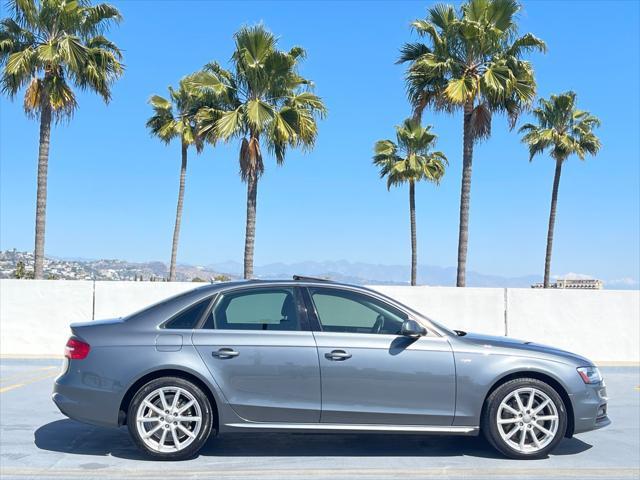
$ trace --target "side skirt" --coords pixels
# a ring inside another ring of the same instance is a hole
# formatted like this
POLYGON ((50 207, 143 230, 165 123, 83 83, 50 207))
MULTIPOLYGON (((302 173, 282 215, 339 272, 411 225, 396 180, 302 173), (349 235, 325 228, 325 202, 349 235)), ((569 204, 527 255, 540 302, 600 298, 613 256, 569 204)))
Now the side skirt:
POLYGON ((224 425, 228 431, 235 430, 253 429, 264 431, 298 431, 302 430, 320 432, 365 432, 388 433, 410 433, 476 436, 479 432, 479 427, 465 426, 439 426, 405 425, 363 424, 298 423, 278 423, 249 422, 245 423, 228 423, 224 425))

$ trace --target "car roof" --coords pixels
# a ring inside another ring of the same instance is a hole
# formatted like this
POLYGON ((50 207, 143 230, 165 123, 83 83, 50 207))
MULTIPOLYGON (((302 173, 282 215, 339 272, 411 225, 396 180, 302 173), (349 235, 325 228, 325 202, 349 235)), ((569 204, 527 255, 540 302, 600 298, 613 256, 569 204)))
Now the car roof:
POLYGON ((309 286, 330 288, 334 287, 347 290, 357 291, 369 294, 394 305, 409 314, 417 314, 429 322, 434 330, 441 336, 446 334, 448 329, 422 314, 416 311, 396 300, 376 290, 364 286, 338 282, 319 278, 294 275, 293 279, 260 279, 240 280, 225 282, 214 283, 200 287, 194 290, 204 293, 216 293, 243 287, 278 286, 309 286))
POLYGON ((365 287, 358 285, 336 282, 327 279, 312 277, 294 275, 292 279, 260 279, 238 280, 223 282, 217 282, 199 287, 198 290, 216 291, 241 286, 254 286, 263 285, 267 286, 280 285, 303 285, 307 286, 311 285, 320 286, 336 286, 347 287, 356 289, 369 290, 365 287))

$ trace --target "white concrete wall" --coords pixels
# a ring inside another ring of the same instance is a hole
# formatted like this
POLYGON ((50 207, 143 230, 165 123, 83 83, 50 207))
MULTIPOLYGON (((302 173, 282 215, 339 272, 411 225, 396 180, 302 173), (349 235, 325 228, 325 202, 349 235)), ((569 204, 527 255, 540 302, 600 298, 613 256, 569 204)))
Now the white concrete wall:
POLYGON ((508 332, 509 336, 553 345, 585 356, 595 360, 640 362, 640 291, 599 290, 593 291, 569 290, 507 289, 508 332))
POLYGON ((203 285, 203 283, 181 282, 145 282, 123 281, 103 282, 97 281, 95 292, 95 319, 102 319, 120 317, 132 313, 166 298, 203 285))
POLYGON ((452 287, 432 287, 418 286, 414 287, 400 286, 370 286, 374 289, 453 329, 468 331, 474 331, 492 335, 505 335, 505 289, 499 288, 470 288, 460 289, 452 287))
MULTIPOLYGON (((602 363, 615 362, 640 362, 640 291, 595 291, 480 288, 372 286, 377 290, 398 300, 436 320, 452 328, 494 335, 504 335, 549 344, 570 350, 602 363)), ((202 285, 195 283, 62 281, 0 280, 0 355, 60 355, 69 333, 68 325, 73 322, 122 316, 168 297, 202 285)))
POLYGON ((93 289, 93 282, 62 280, 58 281, 38 280, 0 280, 0 354, 29 355, 39 354, 62 355, 69 332, 68 325, 73 322, 86 321, 92 319, 93 289))
POLYGON ((123 316, 168 297, 202 285, 202 283, 125 282, 56 280, 15 280, 1 279, 0 284, 0 354, 14 356, 63 355, 64 346, 70 334, 69 327, 70 323, 123 316))
POLYGON ((402 302, 451 328, 495 335, 506 335, 528 341, 551 345, 577 353, 599 362, 640 362, 640 291, 597 290, 513 289, 432 287, 372 286, 377 290, 402 302))

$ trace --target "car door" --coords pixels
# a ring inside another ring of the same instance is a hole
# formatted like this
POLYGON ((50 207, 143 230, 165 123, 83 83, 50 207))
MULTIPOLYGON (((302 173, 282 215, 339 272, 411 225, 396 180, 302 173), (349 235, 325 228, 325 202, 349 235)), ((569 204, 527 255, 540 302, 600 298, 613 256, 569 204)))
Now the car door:
POLYGON ((291 422, 308 423, 319 422, 320 412, 320 389, 319 366, 316 345, 300 303, 300 293, 296 287, 282 286, 261 286, 224 292, 219 295, 207 316, 202 328, 194 331, 193 343, 229 404, 240 417, 253 422, 291 422))
POLYGON ((431 330, 424 337, 412 338, 400 335, 401 324, 408 318, 407 314, 377 297, 357 291, 332 287, 309 287, 305 292, 307 307, 313 316, 314 332, 319 354, 322 391, 322 423, 417 425, 443 426, 452 424, 455 407, 455 371, 453 353, 447 340, 431 330))

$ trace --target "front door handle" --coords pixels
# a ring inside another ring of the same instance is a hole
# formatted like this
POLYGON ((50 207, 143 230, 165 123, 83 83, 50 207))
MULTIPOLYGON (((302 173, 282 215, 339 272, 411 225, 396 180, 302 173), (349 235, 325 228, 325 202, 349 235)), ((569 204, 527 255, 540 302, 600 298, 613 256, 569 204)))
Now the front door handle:
POLYGON ((224 347, 226 348, 220 348, 219 350, 212 352, 212 356, 218 358, 223 359, 227 359, 237 357, 240 353, 230 348, 224 347))
POLYGON ((326 353, 325 354, 325 358, 336 361, 343 361, 347 359, 351 358, 351 354, 343 350, 333 350, 333 351, 326 353))

